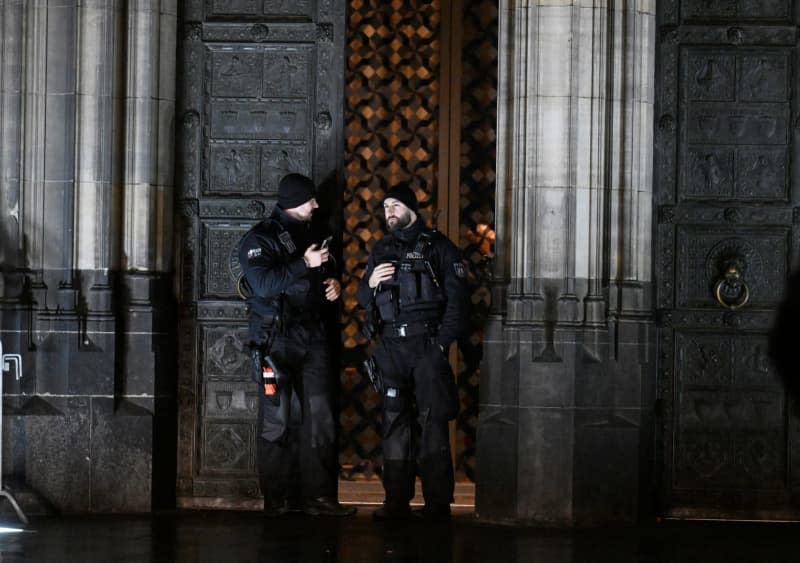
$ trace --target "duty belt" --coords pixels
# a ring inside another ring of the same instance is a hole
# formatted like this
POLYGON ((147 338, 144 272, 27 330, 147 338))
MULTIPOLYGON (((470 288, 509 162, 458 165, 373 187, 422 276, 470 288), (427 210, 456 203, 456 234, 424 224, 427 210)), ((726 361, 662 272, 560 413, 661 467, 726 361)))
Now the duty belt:
POLYGON ((384 325, 381 330, 381 335, 385 337, 400 337, 402 338, 423 335, 434 336, 437 332, 437 328, 435 324, 423 322, 413 322, 400 324, 384 325))

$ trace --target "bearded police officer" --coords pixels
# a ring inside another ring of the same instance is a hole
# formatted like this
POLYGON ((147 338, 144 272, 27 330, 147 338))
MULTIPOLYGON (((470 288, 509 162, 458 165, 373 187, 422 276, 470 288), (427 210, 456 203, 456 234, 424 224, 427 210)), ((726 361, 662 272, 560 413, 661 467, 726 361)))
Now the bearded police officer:
POLYGON ((278 202, 270 216, 253 227, 241 240, 239 256, 248 293, 249 331, 260 395, 257 446, 258 468, 266 516, 280 516, 289 511, 291 501, 309 515, 347 516, 355 512, 355 508, 343 506, 337 502, 338 462, 334 403, 337 387, 332 372, 322 314, 325 304, 336 301, 340 295, 340 282, 332 275, 332 259, 326 244, 312 235, 311 218, 318 207, 313 180, 298 174, 289 174, 280 180, 278 202))
POLYGON ((378 340, 373 357, 382 378, 383 408, 383 483, 385 491, 384 506, 373 513, 376 519, 401 519, 412 515, 408 504, 413 497, 416 474, 421 477, 425 506, 417 515, 431 519, 449 518, 454 488, 454 480, 450 449, 448 421, 456 416, 459 404, 453 374, 446 356, 451 343, 466 331, 468 310, 464 266, 457 249, 445 236, 424 226, 419 218, 416 196, 407 185, 399 185, 387 191, 383 204, 388 234, 374 245, 357 292, 358 302, 367 309, 367 325, 374 324, 378 340))

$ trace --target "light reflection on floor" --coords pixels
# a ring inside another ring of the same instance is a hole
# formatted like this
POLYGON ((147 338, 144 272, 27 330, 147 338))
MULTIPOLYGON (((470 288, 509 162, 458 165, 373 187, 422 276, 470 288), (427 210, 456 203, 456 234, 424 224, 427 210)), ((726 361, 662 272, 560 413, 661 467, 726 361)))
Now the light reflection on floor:
MULTIPOLYGON (((374 507, 361 506, 358 516, 349 519, 311 518, 296 513, 279 520, 266 520, 254 512, 222 512, 178 511, 148 515, 113 515, 70 517, 33 517, 24 532, 0 535, 0 559, 1 563, 31 562, 175 562, 180 563, 259 562, 287 563, 323 561, 349 563, 436 562, 463 563, 482 562, 546 563, 783 563, 797 560, 800 527, 797 523, 771 524, 706 522, 660 522, 636 528, 561 530, 494 526, 477 522, 470 511, 458 511, 449 523, 376 523, 370 518, 374 507)), ((19 524, 10 517, 0 520, 2 526, 19 529, 19 524)))

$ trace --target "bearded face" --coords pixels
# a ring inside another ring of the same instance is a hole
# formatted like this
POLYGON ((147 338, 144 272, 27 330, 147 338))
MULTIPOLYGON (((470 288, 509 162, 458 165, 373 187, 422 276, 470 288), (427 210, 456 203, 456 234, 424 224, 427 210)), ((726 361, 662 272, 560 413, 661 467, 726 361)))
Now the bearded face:
POLYGON ((319 207, 315 198, 313 198, 299 206, 286 210, 287 215, 297 220, 305 222, 311 221, 314 211, 319 207))
POLYGON ((384 201, 384 209, 387 227, 390 232, 392 232, 403 229, 412 224, 416 219, 416 214, 412 211, 404 204, 398 200, 393 198, 389 198, 384 201))

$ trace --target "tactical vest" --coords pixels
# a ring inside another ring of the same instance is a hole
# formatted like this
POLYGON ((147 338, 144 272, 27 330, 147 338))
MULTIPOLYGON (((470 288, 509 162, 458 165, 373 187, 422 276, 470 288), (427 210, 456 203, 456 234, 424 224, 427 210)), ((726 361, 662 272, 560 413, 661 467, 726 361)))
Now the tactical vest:
POLYGON ((445 304, 444 294, 429 258, 432 242, 430 233, 420 233, 413 250, 397 260, 395 264, 395 274, 392 280, 382 283, 375 297, 375 303, 381 321, 386 324, 396 323, 401 317, 408 315, 416 320, 439 320, 445 304))

